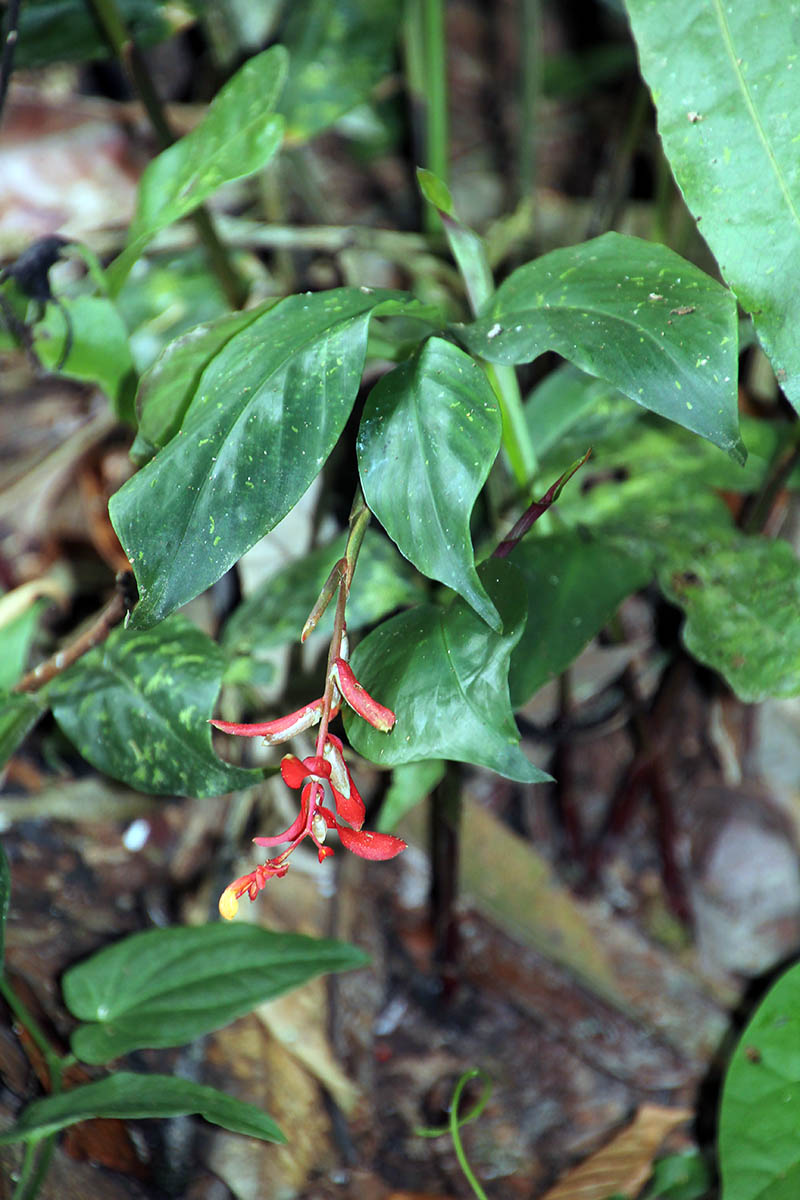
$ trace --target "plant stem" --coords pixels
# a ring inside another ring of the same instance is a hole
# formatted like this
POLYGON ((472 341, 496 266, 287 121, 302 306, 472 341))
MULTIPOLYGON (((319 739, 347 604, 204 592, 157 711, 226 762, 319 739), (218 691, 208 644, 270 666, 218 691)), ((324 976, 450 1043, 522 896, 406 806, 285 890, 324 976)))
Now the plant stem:
POLYGON ((454 991, 456 983, 455 968, 458 952, 458 928, 455 913, 455 905, 458 891, 460 834, 462 811, 462 774, 460 764, 451 761, 447 763, 444 777, 434 790, 430 801, 431 880, 430 901, 434 940, 434 960, 438 968, 443 989, 446 996, 454 991))
MULTIPOLYGON (((449 172, 449 151, 445 36, 443 0, 407 0, 405 18, 405 68, 412 109, 412 123, 418 140, 417 157, 420 164, 434 173, 442 182, 447 183, 449 172)), ((424 226, 428 234, 440 232, 439 218, 430 205, 425 205, 423 215, 424 226)))
POLYGON ((19 13, 21 0, 9 0, 7 5, 6 18, 4 25, 2 56, 0 56, 0 122, 1 120, 12 72, 18 36, 19 13))
POLYGON ((524 493, 538 468, 538 461, 525 420, 521 393, 516 372, 513 366, 483 362, 486 374, 499 403, 502 420, 502 441, 514 479, 524 493))
MULTIPOLYGON (((143 104, 162 149, 166 149, 177 140, 171 127, 163 104, 155 88, 145 59, 126 26, 115 0, 88 0, 89 5, 115 54, 128 75, 143 104)), ((217 234, 207 209, 201 205, 192 214, 192 219, 209 258, 210 264, 232 308, 239 309, 244 305, 248 294, 248 285, 236 268, 217 234)))
POLYGON ((479 1068, 475 1068, 463 1075, 459 1080, 455 1090, 451 1104, 450 1117, 450 1132, 458 1161, 464 1175, 478 1200, 488 1200, 487 1195, 478 1181, 467 1159, 460 1136, 460 1127, 476 1117, 484 1106, 488 1096, 485 1084, 484 1093, 480 1101, 468 1118, 459 1121, 458 1110, 461 1096, 465 1086, 471 1079, 483 1075, 479 1068))

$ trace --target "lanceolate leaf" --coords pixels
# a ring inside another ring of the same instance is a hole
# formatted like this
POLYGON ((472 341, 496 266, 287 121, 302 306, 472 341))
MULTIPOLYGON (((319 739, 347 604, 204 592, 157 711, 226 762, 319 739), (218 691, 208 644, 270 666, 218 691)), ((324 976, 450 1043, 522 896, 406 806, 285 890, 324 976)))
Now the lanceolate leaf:
POLYGON ((45 694, 61 727, 83 756, 96 768, 143 792, 204 797, 218 795, 251 785, 263 777, 260 771, 245 770, 223 763, 213 751, 208 720, 212 715, 225 667, 225 656, 216 644, 181 615, 176 615, 150 632, 117 629, 103 645, 90 652, 48 686, 45 694))
POLYGON ((525 538, 509 557, 523 577, 528 595, 528 620, 523 634, 512 655, 509 683, 512 707, 519 708, 545 683, 559 675, 613 616, 622 600, 647 582, 652 577, 652 566, 644 557, 629 554, 589 534, 583 535, 574 531, 543 538, 525 538))
POLYGON ((358 439, 359 470, 366 501, 405 556, 423 573, 446 584, 461 594, 493 629, 500 630, 500 617, 477 576, 470 533, 471 511, 499 449, 502 430, 498 403, 483 371, 466 353, 440 338, 431 338, 414 358, 385 375, 370 394, 365 407, 358 439))
POLYGON ((190 133, 163 152, 149 164, 140 181, 136 212, 129 231, 127 247, 108 268, 107 275, 112 292, 116 294, 132 266, 150 240, 162 229, 192 212, 223 184, 245 177, 263 168, 280 147, 284 119, 272 112, 283 85, 287 67, 287 55, 283 47, 275 46, 247 61, 215 97, 204 120, 190 133))
POLYGON ((752 318, 782 385, 795 407, 800 407, 800 356, 795 323, 788 315, 797 309, 796 267, 782 267, 800 261, 800 160, 796 151, 800 132, 800 85, 796 5, 785 0, 765 0, 757 6, 713 0, 626 0, 643 74, 653 94, 662 141, 679 186, 725 277, 752 318))
POLYGON ((509 364, 529 361, 548 350, 554 350, 590 374, 603 378, 646 408, 700 434, 741 460, 744 456, 737 421, 737 339, 736 306, 733 296, 707 275, 666 248, 612 232, 578 246, 556 250, 516 270, 499 288, 484 315, 471 325, 455 330, 470 350, 491 361, 509 364))
POLYGON ((502 618, 504 634, 495 633, 461 600, 456 600, 448 610, 425 604, 384 622, 358 646, 352 660, 354 671, 365 688, 398 716, 390 734, 381 734, 352 713, 344 714, 348 737, 360 754, 385 767, 426 759, 443 758, 486 766, 509 778, 531 783, 546 780, 550 777, 529 762, 519 747, 519 736, 508 699, 509 658, 522 633, 527 613, 524 590, 517 572, 505 561, 493 560, 482 565, 479 574, 502 618))
POLYGON ((170 343, 141 379, 136 395, 136 407, 140 435, 157 448, 166 444, 177 432, 199 384, 202 373, 213 358, 233 336, 263 314, 265 305, 256 309, 228 314, 214 321, 197 326, 170 343))
POLYGON ((210 1122, 228 1130, 267 1141, 282 1143, 287 1139, 272 1119, 255 1106, 238 1100, 215 1089, 180 1077, 155 1074, 142 1074, 120 1071, 105 1079, 33 1102, 24 1111, 14 1126, 0 1134, 0 1146, 19 1141, 36 1142, 70 1125, 97 1117, 124 1119, 159 1118, 198 1114, 210 1122))
POLYGON ((376 311, 401 311, 408 302, 402 294, 348 288, 288 297, 234 335, 213 359, 203 373, 178 434, 112 498, 109 513, 136 574, 141 599, 133 615, 133 624, 142 628, 155 623, 213 583, 292 508, 313 481, 339 437, 352 408, 361 377, 370 315, 376 311))
POLYGON ((72 1035, 72 1051, 85 1062, 103 1063, 136 1048, 177 1046, 226 1024, 261 1004, 323 973, 358 968, 367 961, 362 951, 345 943, 293 934, 276 933, 253 925, 216 923, 202 926, 160 929, 132 935, 106 948, 67 972, 63 979, 64 998, 73 1015, 92 1024, 81 1025, 72 1035))
POLYGON ((666 595, 685 610, 686 620, 682 635, 686 647, 695 658, 719 671, 742 701, 754 703, 771 696, 786 697, 800 694, 800 625, 795 618, 800 606, 800 563, 790 546, 784 541, 745 536, 731 529, 727 536, 708 537, 671 554, 658 575, 666 595))
POLYGON ((800 1141, 796 1135, 800 1104, 800 968, 796 964, 786 972, 770 990, 745 1029, 733 1055, 724 1083, 719 1125, 719 1154, 723 1184, 724 1200, 792 1200, 800 1191, 800 1141))
POLYGON ((0 694, 0 768, 5 764, 44 711, 43 707, 31 696, 23 694, 7 694, 0 694))

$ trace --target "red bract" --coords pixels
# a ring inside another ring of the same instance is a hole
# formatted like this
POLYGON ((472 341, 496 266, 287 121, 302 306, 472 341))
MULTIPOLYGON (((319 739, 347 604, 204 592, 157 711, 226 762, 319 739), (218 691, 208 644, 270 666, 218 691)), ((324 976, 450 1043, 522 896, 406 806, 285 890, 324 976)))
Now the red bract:
MULTIPOLYGON (((323 725, 316 745, 323 752, 301 760, 291 753, 283 756, 280 769, 283 780, 291 789, 302 789, 299 815, 284 832, 275 836, 253 838, 255 844, 267 847, 287 845, 281 853, 230 884, 220 897, 219 908, 222 916, 230 920, 237 913, 239 900, 246 893, 252 901, 273 876, 282 877, 288 869, 290 853, 309 836, 316 847, 320 863, 334 851, 324 844, 329 829, 336 829, 343 846, 358 856, 373 860, 386 860, 394 857, 407 847, 399 837, 362 830, 366 810, 345 761, 343 743, 323 725), (326 783, 330 788, 335 806, 335 813, 323 804, 326 783)), ((334 691, 334 704, 330 716, 337 712, 341 697, 376 728, 388 733, 395 723, 395 714, 374 700, 359 683, 344 658, 336 658, 331 675, 334 691)), ((214 720, 210 723, 225 732, 241 736, 263 736, 269 745, 284 741, 296 733, 320 722, 324 708, 324 697, 283 718, 255 724, 238 724, 214 720)))

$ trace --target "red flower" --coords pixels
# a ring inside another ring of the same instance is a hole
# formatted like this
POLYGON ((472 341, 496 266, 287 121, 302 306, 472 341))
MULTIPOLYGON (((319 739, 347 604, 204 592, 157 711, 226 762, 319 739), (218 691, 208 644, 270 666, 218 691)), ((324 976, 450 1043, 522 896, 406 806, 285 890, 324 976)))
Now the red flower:
MULTIPOLYGON (((308 836, 316 845, 320 863, 334 851, 324 844, 329 829, 336 829, 344 847, 360 857, 373 860, 389 860, 406 848, 405 841, 392 835, 362 830, 366 809, 345 761, 342 741, 326 729, 320 753, 301 760, 292 754, 283 756, 280 769, 283 780, 291 789, 301 789, 301 809, 294 822, 280 835, 253 838, 255 844, 267 847, 288 844, 282 853, 230 884, 220 897, 219 908, 222 916, 229 920, 235 916, 240 898, 246 893, 253 901, 270 877, 286 875, 289 855, 308 836), (323 804, 326 785, 330 787, 336 814, 323 804)), ((356 679, 344 658, 336 658, 331 674, 334 690, 334 703, 330 716, 336 715, 342 698, 374 727, 389 733, 395 722, 395 714, 372 698, 356 679)), ((214 720, 210 723, 225 732, 241 736, 263 736, 267 744, 277 744, 320 722, 324 707, 324 697, 287 716, 273 721, 253 724, 238 724, 214 720)))

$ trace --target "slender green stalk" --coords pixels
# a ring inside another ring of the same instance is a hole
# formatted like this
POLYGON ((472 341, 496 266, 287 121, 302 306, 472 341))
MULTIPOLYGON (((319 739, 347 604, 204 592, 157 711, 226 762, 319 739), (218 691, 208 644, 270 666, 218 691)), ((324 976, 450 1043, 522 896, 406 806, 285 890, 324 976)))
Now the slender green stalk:
POLYGON ((448 1125, 443 1127, 425 1128, 415 1128, 414 1133, 418 1136, 431 1138, 450 1133, 459 1164, 471 1188, 479 1200, 489 1200, 474 1174, 467 1159, 460 1137, 460 1129, 478 1118, 486 1107, 492 1091, 491 1082, 485 1071, 480 1068, 472 1068, 461 1076, 456 1085, 451 1102, 448 1125), (481 1095, 470 1111, 463 1116, 459 1116, 459 1107, 464 1088, 473 1078, 480 1078, 483 1083, 481 1095))
MULTIPOLYGON (((418 143, 417 156, 420 163, 446 184, 449 174, 449 147, 444 0, 407 0, 404 25, 405 69, 412 110, 412 123, 418 143)), ((426 231, 430 234, 441 232, 437 213, 426 205, 423 216, 426 231)))
POLYGON ((39 1142, 27 1144, 23 1166, 23 1171, 16 1185, 12 1200, 35 1200, 44 1182, 50 1167, 56 1144, 56 1134, 51 1134, 39 1142))
POLYGON ((521 393, 516 372, 513 366, 484 363, 486 374, 499 402, 502 419, 502 442, 514 477, 521 490, 526 490, 538 468, 538 461, 525 420, 521 393))
MULTIPOLYGON (((126 26, 115 0, 88 0, 89 5, 115 54, 127 73, 144 106, 163 150, 177 141, 154 85, 145 60, 126 26)), ((217 234, 207 209, 201 205, 192 214, 192 219, 209 258, 210 264, 232 308, 241 308, 247 299, 248 285, 236 268, 217 234)))

